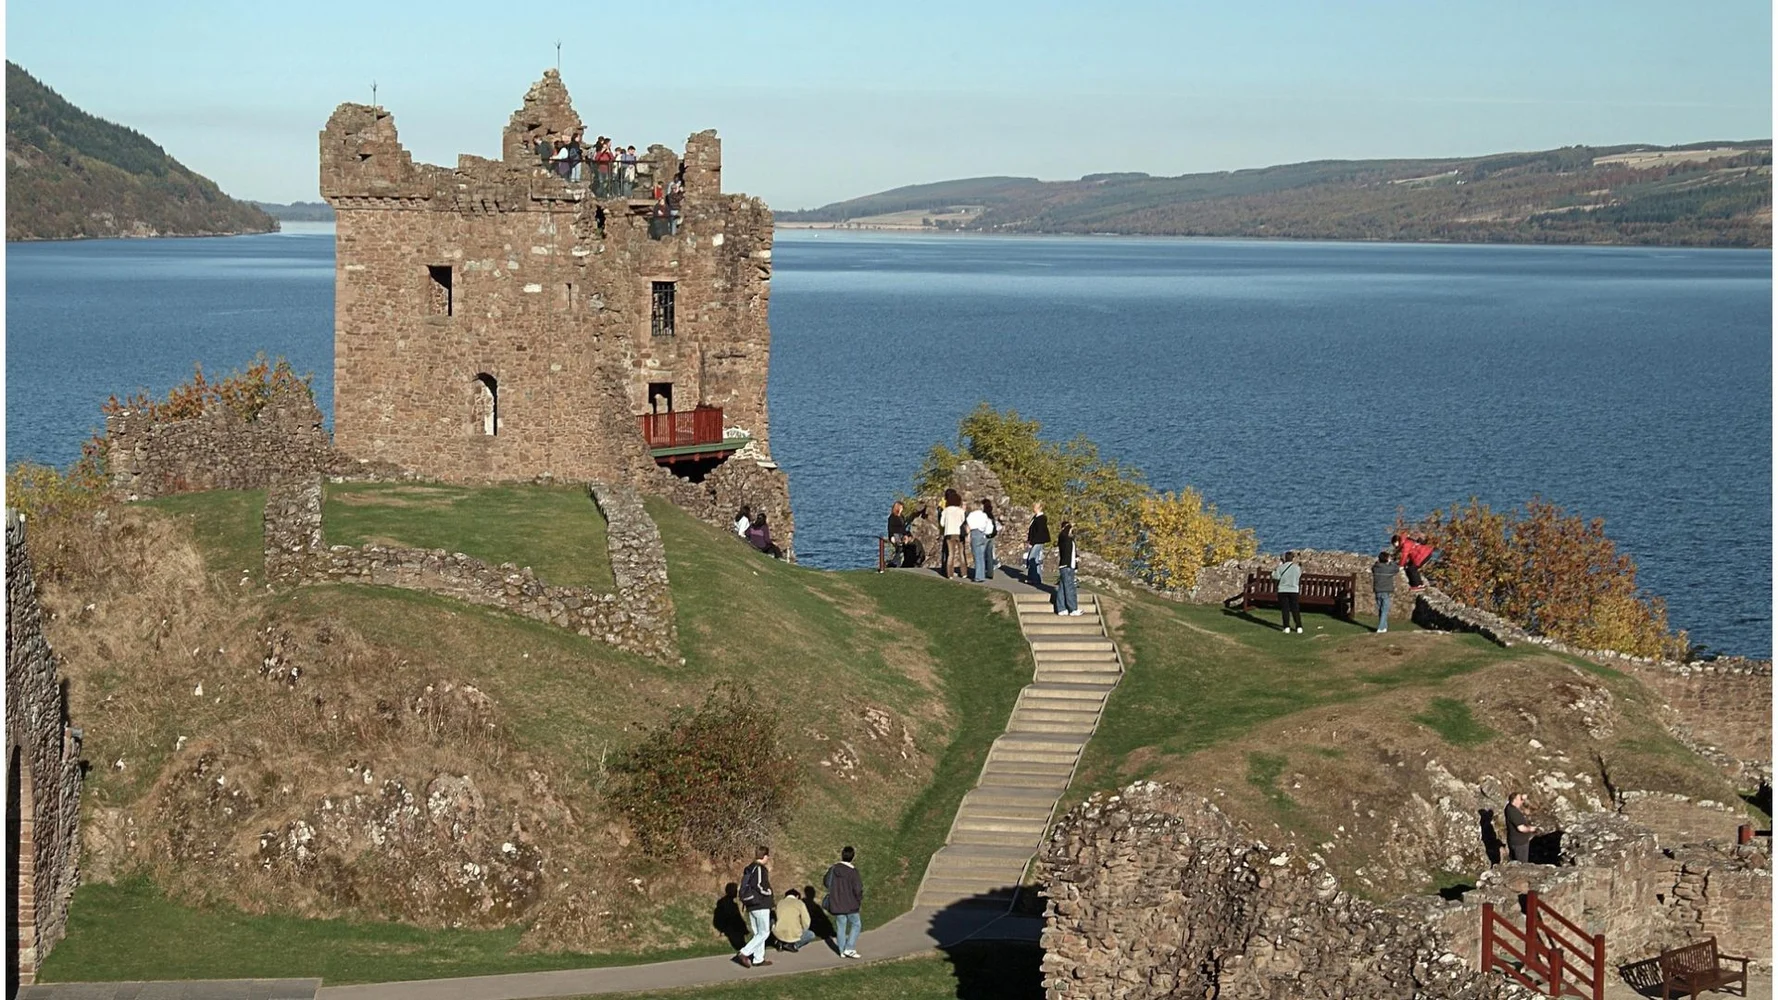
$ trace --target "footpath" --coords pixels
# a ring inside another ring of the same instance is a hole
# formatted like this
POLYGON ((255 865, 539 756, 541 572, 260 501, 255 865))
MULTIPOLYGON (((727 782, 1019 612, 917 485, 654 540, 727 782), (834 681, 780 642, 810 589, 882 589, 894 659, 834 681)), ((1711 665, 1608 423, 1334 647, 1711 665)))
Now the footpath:
MULTIPOLYGON (((965 797, 943 847, 933 856, 910 911, 878 927, 866 926, 857 946, 867 962, 911 957, 976 941, 1037 942, 1043 921, 1009 912, 1088 739, 1096 729, 1107 696, 1122 676, 1122 664, 1092 595, 1080 595, 1080 616, 1056 616, 1049 593, 1002 573, 980 585, 1009 593, 1036 664, 1033 682, 1023 689, 1005 731, 993 744, 977 784, 965 797)), ((769 953, 773 965, 745 971, 726 955, 629 966, 324 987, 319 979, 42 984, 20 988, 19 1000, 518 1000, 688 988, 858 966, 824 947, 814 945, 795 954, 769 953)))

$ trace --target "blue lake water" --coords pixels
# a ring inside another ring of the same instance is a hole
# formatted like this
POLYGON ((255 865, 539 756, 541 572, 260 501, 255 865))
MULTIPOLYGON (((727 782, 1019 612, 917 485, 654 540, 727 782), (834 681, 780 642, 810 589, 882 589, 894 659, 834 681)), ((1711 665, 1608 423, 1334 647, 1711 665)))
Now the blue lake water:
MULTIPOLYGON (((1672 622, 1719 651, 1769 656, 1772 648, 1772 264, 1770 252, 1651 248, 1499 247, 1078 238, 964 237, 788 231, 778 233, 771 318, 774 336, 770 397, 774 455, 790 473, 802 560, 821 567, 867 563, 890 495, 905 488, 925 451, 982 399, 1040 420, 1058 438, 1083 432, 1166 488, 1189 484, 1260 536, 1265 547, 1377 549, 1400 506, 1412 516, 1474 495, 1501 507, 1538 495, 1606 521, 1608 533, 1640 563, 1644 587, 1667 598, 1672 622)), ((332 235, 323 226, 306 232, 225 239, 12 244, 7 247, 7 459, 71 460, 108 394, 142 387, 160 393, 189 375, 192 360, 228 370, 262 350, 314 371, 323 410, 331 408, 332 235)))

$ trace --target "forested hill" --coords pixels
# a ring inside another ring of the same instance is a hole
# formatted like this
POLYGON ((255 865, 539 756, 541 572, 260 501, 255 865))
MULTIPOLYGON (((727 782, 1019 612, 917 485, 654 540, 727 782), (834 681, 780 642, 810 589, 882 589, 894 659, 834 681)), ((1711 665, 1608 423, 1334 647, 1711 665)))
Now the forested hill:
POLYGON ((257 207, 229 198, 210 180, 187 169, 141 133, 90 115, 74 106, 11 61, 6 62, 6 239, 13 240, 133 236, 217 235, 277 230, 277 221, 257 207))
POLYGON ((1324 239, 1564 243, 1569 242, 1771 247, 1772 240, 1772 142, 1764 140, 1701 142, 1686 146, 1575 147, 1459 159, 1319 161, 1258 169, 1161 177, 1138 173, 1093 174, 1070 182, 991 176, 904 187, 811 210, 776 213, 780 224, 1043 233, 1094 233, 1324 239))

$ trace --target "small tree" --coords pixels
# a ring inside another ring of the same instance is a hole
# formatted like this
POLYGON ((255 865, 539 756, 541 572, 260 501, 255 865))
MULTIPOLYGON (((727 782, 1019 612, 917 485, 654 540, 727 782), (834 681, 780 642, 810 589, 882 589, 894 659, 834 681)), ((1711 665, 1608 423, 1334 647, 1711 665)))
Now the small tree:
POLYGON ((244 422, 252 422, 282 388, 299 388, 312 397, 311 376, 298 376, 285 358, 269 359, 261 352, 246 368, 235 371, 218 381, 208 381, 200 364, 194 364, 194 375, 190 380, 172 388, 164 399, 156 400, 141 391, 121 401, 113 395, 102 409, 106 415, 127 411, 142 412, 157 420, 175 421, 195 418, 216 407, 226 407, 244 422))
POLYGON ((1146 576, 1159 586, 1189 586, 1195 583, 1198 569, 1228 560, 1248 558, 1257 552, 1257 538, 1252 530, 1237 527, 1232 517, 1219 514, 1214 505, 1206 506, 1197 490, 1187 487, 1175 493, 1154 494, 1141 502, 1141 560, 1146 576))
POLYGON ((95 437, 82 443, 82 457, 63 470, 41 464, 22 461, 13 465, 6 475, 6 503, 30 520, 97 509, 109 502, 109 479, 103 441, 95 437))
POLYGON ((787 814, 799 785, 800 771, 782 748, 778 716, 762 707, 749 687, 724 684, 715 688, 697 710, 678 715, 648 732, 614 768, 621 779, 614 795, 615 806, 629 818, 644 852, 662 858, 690 852, 721 859, 733 856, 748 845, 761 842, 787 814))
POLYGON ((1438 585, 1455 599, 1516 621, 1532 632, 1590 648, 1610 649, 1633 655, 1684 655, 1686 635, 1670 633, 1663 602, 1637 590, 1635 563, 1604 534, 1604 520, 1567 514, 1561 507, 1535 497, 1518 510, 1498 512, 1473 497, 1465 506, 1434 511, 1415 526, 1398 523, 1396 530, 1425 538, 1439 549, 1435 572, 1438 585))

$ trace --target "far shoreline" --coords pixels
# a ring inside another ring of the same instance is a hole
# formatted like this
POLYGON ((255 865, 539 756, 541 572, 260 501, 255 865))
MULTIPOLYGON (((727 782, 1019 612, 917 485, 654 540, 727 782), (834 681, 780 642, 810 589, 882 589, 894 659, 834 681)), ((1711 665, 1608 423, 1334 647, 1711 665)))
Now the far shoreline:
POLYGON ((1425 246, 1526 247, 1559 248, 1563 247, 1689 250, 1753 251, 1771 252, 1772 243, 1751 246, 1681 243, 1502 240, 1485 241, 1253 235, 1219 235, 1097 232, 1092 233, 959 230, 943 230, 929 227, 774 221, 774 230, 851 233, 883 233, 938 237, 976 238, 993 237, 1099 239, 1139 239, 1193 241, 1425 246))

